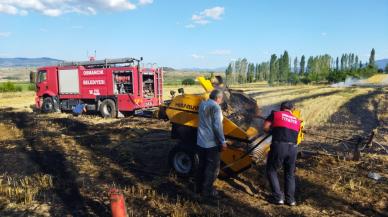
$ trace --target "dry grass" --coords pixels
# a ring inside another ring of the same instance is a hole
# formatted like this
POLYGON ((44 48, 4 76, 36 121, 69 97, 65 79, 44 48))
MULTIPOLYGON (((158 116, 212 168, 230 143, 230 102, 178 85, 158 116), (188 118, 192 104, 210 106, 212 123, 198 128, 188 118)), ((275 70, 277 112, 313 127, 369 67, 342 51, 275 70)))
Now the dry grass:
MULTIPOLYGON (((147 206, 151 207, 154 209, 158 210, 167 216, 176 217, 187 217, 191 213, 203 214, 198 204, 188 200, 183 199, 178 196, 175 198, 170 198, 166 195, 162 194, 158 194, 156 191, 151 188, 142 186, 132 186, 124 189, 123 192, 129 205, 129 216, 139 216, 133 210, 139 209, 139 207, 130 207, 135 201, 141 201, 147 206)), ((147 216, 154 216, 152 210, 147 210, 147 216)))
POLYGON ((386 74, 376 74, 378 75, 373 75, 373 76, 365 80, 365 82, 372 84, 379 84, 384 83, 388 84, 388 75, 386 74))
POLYGON ((32 110, 30 106, 35 104, 34 103, 34 99, 35 93, 30 91, 26 91, 28 92, 7 93, 0 93, 0 108, 6 108, 11 107, 17 109, 17 110, 32 111, 32 110))
POLYGON ((51 189, 53 185, 52 177, 48 175, 42 174, 35 174, 31 176, 17 177, 12 176, 7 174, 2 174, 0 177, 0 198, 9 202, 28 204, 32 203, 40 192, 51 189))

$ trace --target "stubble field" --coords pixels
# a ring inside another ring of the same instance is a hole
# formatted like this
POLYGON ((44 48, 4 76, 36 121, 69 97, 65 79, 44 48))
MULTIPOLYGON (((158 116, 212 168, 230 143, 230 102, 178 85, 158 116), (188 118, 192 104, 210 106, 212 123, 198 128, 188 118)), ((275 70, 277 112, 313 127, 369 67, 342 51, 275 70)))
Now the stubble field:
MULTIPOLYGON (((266 116, 284 100, 292 100, 301 111, 306 125, 306 138, 299 148, 315 155, 301 156, 297 162, 297 207, 275 206, 265 201, 270 191, 264 175, 264 164, 255 165, 235 179, 217 180, 216 185, 222 193, 221 199, 210 203, 199 200, 191 190, 192 180, 180 178, 169 170, 167 160, 169 151, 177 142, 170 138, 170 123, 165 121, 138 117, 128 117, 120 119, 104 119, 94 115, 84 115, 78 118, 66 113, 44 114, 32 110, 34 93, 30 92, 0 94, 0 216, 110 216, 108 190, 113 185, 122 187, 125 195, 129 216, 333 216, 387 216, 388 193, 387 172, 388 124, 388 88, 376 87, 333 88, 328 86, 291 86, 269 87, 263 83, 232 87, 241 90, 254 97, 262 110, 262 115, 266 116), (353 161, 352 148, 342 142, 320 136, 348 139, 358 136, 367 136, 373 131, 375 135, 372 145, 364 148, 358 161, 353 161), (378 181, 368 178, 369 171, 380 174, 383 178, 378 181)), ((198 86, 185 87, 185 93, 198 93, 204 91, 198 86)), ((169 91, 178 87, 169 86, 164 89, 165 99, 169 99, 169 91)))

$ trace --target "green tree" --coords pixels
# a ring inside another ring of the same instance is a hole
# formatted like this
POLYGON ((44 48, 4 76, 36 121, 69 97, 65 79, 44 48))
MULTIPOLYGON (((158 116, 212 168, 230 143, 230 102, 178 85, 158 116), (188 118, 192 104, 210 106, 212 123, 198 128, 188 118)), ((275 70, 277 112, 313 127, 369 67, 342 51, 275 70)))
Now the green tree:
POLYGON ((246 77, 248 66, 248 62, 246 58, 243 58, 240 63, 240 67, 238 81, 240 83, 246 83, 247 80, 246 77))
POLYGON ((255 73, 256 71, 255 75, 255 79, 258 80, 262 80, 262 76, 263 76, 261 73, 260 68, 260 64, 256 63, 255 68, 255 73))
POLYGON ((271 55, 270 64, 270 71, 269 78, 268 80, 269 84, 273 84, 274 82, 277 78, 278 69, 277 64, 277 56, 274 54, 271 55))
POLYGON ((254 68, 255 70, 254 65, 253 63, 249 63, 248 66, 247 77, 247 81, 248 83, 252 83, 254 80, 254 68))
POLYGON ((226 70, 225 69, 225 74, 226 80, 228 83, 232 83, 232 71, 233 73, 232 63, 229 63, 229 64, 226 70))
POLYGON ((307 73, 305 74, 310 74, 312 72, 313 66, 313 57, 311 56, 308 58, 306 71, 307 73))
POLYGON ((343 71, 344 71, 344 55, 341 56, 340 65, 340 70, 343 71))
POLYGON ((237 59, 239 60, 234 61, 234 65, 233 76, 234 83, 238 83, 239 76, 241 65, 241 59, 237 59))
POLYGON ((299 75, 304 75, 305 73, 305 57, 306 56, 302 55, 300 63, 300 70, 299 75))
POLYGON ((338 73, 339 69, 339 57, 337 57, 336 60, 336 70, 338 73))
POLYGON ((298 59, 299 58, 295 57, 294 62, 294 73, 297 74, 298 72, 298 59))
POLYGON ((191 78, 187 78, 182 81, 182 85, 194 85, 195 84, 195 80, 191 78))
POLYGON ((283 55, 279 58, 279 69, 280 79, 278 79, 282 82, 284 82, 288 81, 288 77, 290 73, 290 65, 289 56, 287 51, 284 51, 283 55))
POLYGON ((349 61, 349 57, 348 54, 345 54, 344 57, 344 69, 347 70, 349 65, 348 66, 349 61))
POLYGON ((388 74, 388 63, 387 63, 384 70, 386 74, 387 72, 388 74))
POLYGON ((268 62, 263 62, 261 65, 260 69, 261 69, 263 77, 263 80, 267 80, 269 79, 270 69, 270 63, 268 62))
POLYGON ((357 71, 358 68, 359 58, 357 54, 355 57, 354 67, 357 71))
POLYGON ((371 53, 369 59, 369 65, 375 67, 375 50, 376 49, 372 48, 371 53))

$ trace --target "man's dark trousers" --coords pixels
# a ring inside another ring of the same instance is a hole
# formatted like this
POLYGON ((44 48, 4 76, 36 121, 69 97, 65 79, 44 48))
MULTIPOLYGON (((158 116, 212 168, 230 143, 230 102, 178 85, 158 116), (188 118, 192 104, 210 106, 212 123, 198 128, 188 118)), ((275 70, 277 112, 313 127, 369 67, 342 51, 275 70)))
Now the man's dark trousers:
POLYGON ((266 169, 267 176, 272 190, 272 194, 275 200, 279 200, 284 199, 281 191, 277 174, 278 169, 283 166, 285 182, 284 183, 285 199, 290 202, 294 202, 295 200, 294 196, 295 190, 295 178, 294 174, 295 170, 295 166, 297 155, 297 149, 296 144, 288 143, 275 142, 271 144, 270 151, 268 155, 266 169))
POLYGON ((219 173, 220 163, 220 151, 218 146, 210 148, 203 148, 198 146, 199 161, 199 165, 195 179, 196 183, 196 192, 199 193, 210 194, 213 190, 213 184, 217 177, 219 173))

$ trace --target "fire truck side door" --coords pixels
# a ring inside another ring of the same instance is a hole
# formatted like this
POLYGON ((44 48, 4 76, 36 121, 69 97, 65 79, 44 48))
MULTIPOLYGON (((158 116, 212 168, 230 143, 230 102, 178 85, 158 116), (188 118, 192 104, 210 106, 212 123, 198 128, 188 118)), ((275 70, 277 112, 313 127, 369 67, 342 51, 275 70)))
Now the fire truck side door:
POLYGON ((37 74, 36 83, 37 91, 38 95, 43 95, 44 92, 48 89, 47 74, 47 70, 39 70, 37 74))

